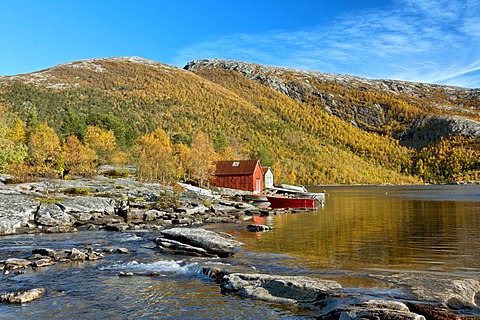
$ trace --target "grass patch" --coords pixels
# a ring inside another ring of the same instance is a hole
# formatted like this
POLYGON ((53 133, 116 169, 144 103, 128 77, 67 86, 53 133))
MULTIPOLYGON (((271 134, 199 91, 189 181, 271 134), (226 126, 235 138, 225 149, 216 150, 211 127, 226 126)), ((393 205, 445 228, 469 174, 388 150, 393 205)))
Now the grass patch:
POLYGON ((36 200, 37 200, 42 204, 55 204, 60 203, 62 202, 64 198, 60 197, 57 197, 51 196, 49 197, 37 197, 36 200))
POLYGON ((91 189, 90 188, 82 187, 71 187, 73 188, 68 188, 62 191, 66 194, 71 195, 80 195, 84 196, 89 194, 91 193, 91 189))

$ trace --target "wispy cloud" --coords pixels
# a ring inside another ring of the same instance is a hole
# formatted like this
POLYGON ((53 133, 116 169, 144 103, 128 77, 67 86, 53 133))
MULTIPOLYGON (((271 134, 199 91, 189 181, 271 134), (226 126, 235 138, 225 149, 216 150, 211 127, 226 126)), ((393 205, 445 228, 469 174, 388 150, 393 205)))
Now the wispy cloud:
POLYGON ((480 88, 480 2, 475 0, 397 0, 388 10, 373 10, 352 12, 337 17, 328 24, 301 30, 276 30, 262 34, 239 34, 211 39, 184 49, 178 56, 178 63, 183 63, 189 60, 200 58, 215 57, 255 62, 272 65, 336 73, 351 74, 374 78, 387 78, 434 83, 440 83, 480 88))

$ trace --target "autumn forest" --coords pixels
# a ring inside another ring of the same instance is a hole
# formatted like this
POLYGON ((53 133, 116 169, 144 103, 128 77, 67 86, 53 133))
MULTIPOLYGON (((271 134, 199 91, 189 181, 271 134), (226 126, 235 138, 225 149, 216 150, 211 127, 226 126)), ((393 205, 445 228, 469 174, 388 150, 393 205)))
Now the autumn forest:
POLYGON ((313 98, 299 101, 234 71, 214 68, 195 73, 146 60, 134 61, 127 59, 99 59, 91 61, 74 62, 31 74, 0 78, 0 171, 24 180, 46 177, 70 178, 94 175, 99 164, 132 165, 137 168, 137 177, 143 181, 158 181, 167 185, 180 180, 205 185, 213 172, 215 160, 258 158, 263 165, 271 167, 277 183, 310 185, 331 184, 397 184, 442 183, 480 181, 480 146, 478 137, 445 136, 419 149, 400 144, 395 137, 411 119, 423 112, 411 101, 372 91, 350 91, 333 83, 324 82, 322 88, 338 96, 341 92, 343 106, 348 108, 349 104, 366 108, 377 103, 388 107, 390 114, 395 113, 380 130, 366 130, 353 125, 340 116, 329 113, 313 98))

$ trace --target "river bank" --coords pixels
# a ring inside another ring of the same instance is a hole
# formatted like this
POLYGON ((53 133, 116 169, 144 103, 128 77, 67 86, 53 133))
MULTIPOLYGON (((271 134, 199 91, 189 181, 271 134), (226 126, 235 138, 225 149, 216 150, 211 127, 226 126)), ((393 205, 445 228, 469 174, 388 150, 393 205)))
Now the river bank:
POLYGON ((131 178, 115 179, 100 176, 95 179, 81 180, 46 180, 38 182, 15 184, 7 184, 8 177, 3 175, 0 179, 0 216, 0 235, 8 235, 28 233, 60 233, 104 229, 115 231, 144 229, 149 230, 157 230, 170 226, 178 226, 197 225, 205 223, 236 223, 241 216, 249 216, 270 213, 255 206, 240 202, 241 198, 223 197, 207 192, 200 192, 185 190, 176 190, 153 183, 141 183, 131 178))
MULTIPOLYGON (((429 319, 444 319, 457 317, 465 319, 476 319, 478 311, 479 285, 476 279, 427 274, 393 273, 371 275, 375 280, 386 284, 387 289, 351 288, 328 282, 330 290, 319 289, 318 284, 331 279, 321 279, 303 276, 299 270, 281 271, 251 265, 245 257, 251 254, 240 249, 239 253, 230 257, 196 260, 196 269, 210 277, 211 281, 219 286, 218 290, 225 294, 256 300, 266 301, 268 305, 284 304, 285 308, 300 316, 328 319, 337 319, 342 314, 350 314, 352 318, 376 314, 386 314, 385 309, 393 309, 397 319, 421 319, 422 315, 429 319)), ((182 226, 198 229, 205 227, 207 221, 214 223, 222 222, 237 228, 244 228, 251 222, 244 222, 245 217, 281 213, 261 210, 240 202, 215 197, 198 199, 198 195, 180 195, 179 206, 163 208, 153 206, 153 199, 162 199, 161 189, 156 185, 145 185, 130 181, 103 179, 99 181, 67 182, 65 186, 58 187, 55 197, 60 197, 64 188, 90 188, 97 196, 65 196, 63 207, 58 206, 62 212, 53 214, 48 210, 37 210, 31 219, 16 229, 18 233, 40 234, 55 231, 54 225, 42 224, 44 212, 50 212, 50 216, 60 221, 68 221, 69 227, 79 230, 78 239, 87 231, 95 244, 95 229, 102 233, 108 230, 123 231, 109 233, 118 235, 135 233, 135 237, 141 237, 144 244, 148 243, 151 251, 158 252, 159 248, 154 240, 164 230, 182 226), (96 205, 80 206, 78 198, 87 198, 96 205), (123 196, 113 199, 104 196, 109 192, 123 196), (73 216, 76 220, 72 224, 72 219, 59 219, 66 215, 73 216), (126 183, 137 185, 127 188, 126 183)), ((2 196, 31 197, 39 203, 39 208, 56 204, 39 202, 38 197, 46 194, 41 184, 28 185, 3 186, 2 196)), ((130 259, 139 260, 126 253, 121 259, 126 262, 116 269, 115 278, 122 272, 126 274, 132 273, 134 279, 145 274, 134 269, 130 259)), ((23 274, 12 273, 2 276, 9 284, 9 293, 17 291, 11 283, 20 278, 25 282, 30 275, 35 276, 35 271, 27 271, 23 274)), ((192 260, 183 254, 158 253, 154 256, 181 257, 185 265, 190 265, 192 260)), ((217 232, 223 229, 222 224, 211 224, 217 232)), ((78 263, 66 262, 66 266, 78 268, 78 263)), ((107 255, 104 259, 120 259, 115 255, 107 255)), ((53 295, 54 291, 47 287, 45 295, 53 295)), ((86 267, 99 262, 86 260, 86 267)), ((45 266, 45 271, 56 266, 45 266)), ((129 251, 139 250, 135 245, 129 251)), ((42 297, 31 304, 48 298, 42 297)), ((176 268, 183 269, 182 262, 176 268)), ((142 276, 139 281, 147 281, 142 276)), ((94 248, 95 253, 101 248, 94 248)), ((9 258, 26 258, 10 256, 9 258)))

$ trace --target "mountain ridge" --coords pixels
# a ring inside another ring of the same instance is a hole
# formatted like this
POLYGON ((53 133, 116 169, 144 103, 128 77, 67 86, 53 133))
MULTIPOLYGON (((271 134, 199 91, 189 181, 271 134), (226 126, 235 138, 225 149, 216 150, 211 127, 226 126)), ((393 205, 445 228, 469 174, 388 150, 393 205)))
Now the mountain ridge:
POLYGON ((365 84, 370 85, 373 83, 381 84, 376 88, 380 89, 382 86, 390 92, 388 93, 397 93, 402 91, 402 85, 406 87, 441 88, 446 90, 456 91, 460 90, 470 94, 480 94, 480 88, 470 88, 458 86, 438 84, 434 84, 412 81, 389 79, 374 79, 351 75, 345 74, 328 73, 319 71, 308 70, 284 67, 264 65, 256 63, 225 59, 215 58, 206 58, 189 61, 183 68, 187 70, 194 70, 198 66, 206 65, 213 66, 218 66, 222 65, 224 69, 237 70, 250 70, 249 72, 245 72, 245 74, 254 74, 253 69, 260 70, 266 70, 275 73, 291 72, 300 73, 310 76, 314 76, 319 75, 328 80, 333 80, 345 84, 351 84, 355 81, 360 84, 365 84), (387 86, 383 85, 382 84, 387 84, 387 86))

